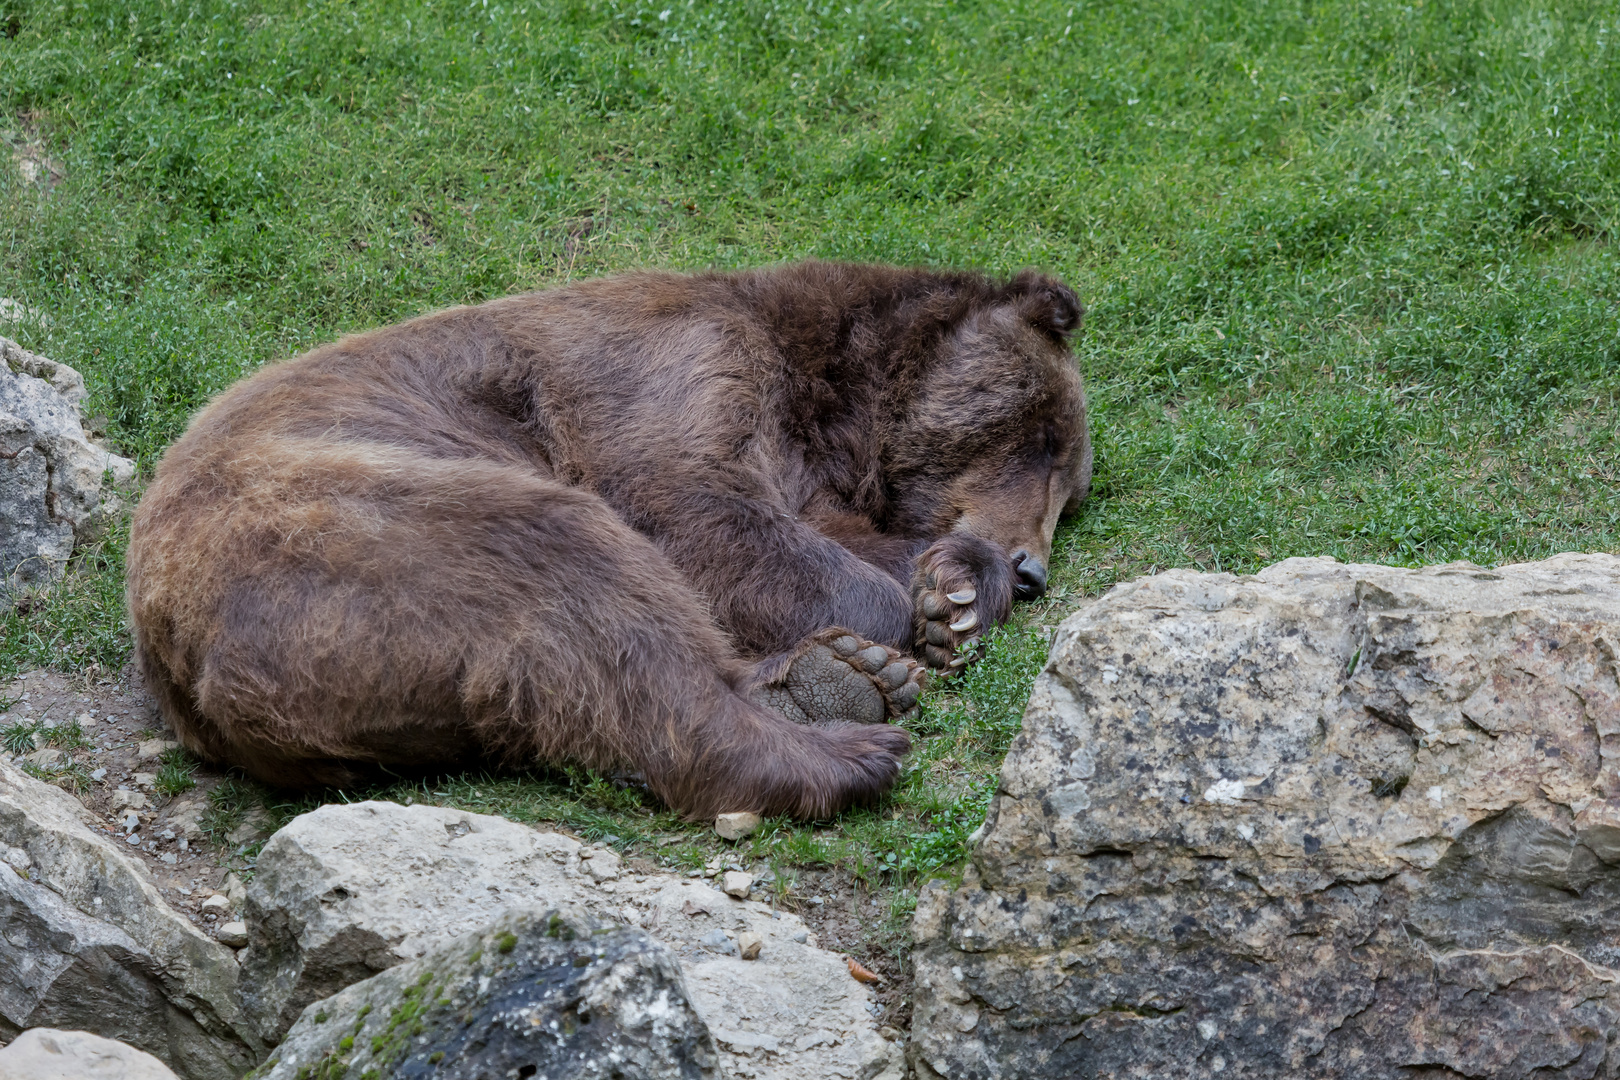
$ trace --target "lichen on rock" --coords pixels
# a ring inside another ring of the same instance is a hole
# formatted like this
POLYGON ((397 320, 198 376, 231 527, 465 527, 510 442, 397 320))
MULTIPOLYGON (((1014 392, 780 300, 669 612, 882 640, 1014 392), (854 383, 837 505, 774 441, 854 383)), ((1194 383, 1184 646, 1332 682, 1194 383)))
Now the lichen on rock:
POLYGON ((715 1041, 687 998, 679 967, 668 951, 641 931, 608 925, 575 908, 510 910, 486 929, 446 942, 421 958, 397 966, 307 1008, 267 1063, 251 1075, 257 1080, 391 1080, 412 1077, 464 1080, 488 1076, 566 1076, 586 1080, 710 1080, 719 1076, 715 1041))
POLYGON ((1406 1070, 1503 1078, 1613 1075, 1620 1066, 1611 1044, 1620 1029, 1620 770, 1620 558, 1572 555, 1489 571, 1465 563, 1415 570, 1294 558, 1247 578, 1176 571, 1123 585, 1063 624, 1035 690, 961 889, 929 888, 917 907, 915 1054, 920 1076, 1168 1075, 1385 1077, 1406 1070))

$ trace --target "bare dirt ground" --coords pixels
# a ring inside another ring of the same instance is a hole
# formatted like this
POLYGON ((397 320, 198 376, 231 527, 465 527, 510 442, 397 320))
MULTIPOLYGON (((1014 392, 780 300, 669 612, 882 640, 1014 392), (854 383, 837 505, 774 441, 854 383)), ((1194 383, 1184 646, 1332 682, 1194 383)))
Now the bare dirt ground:
POLYGON ((857 880, 845 871, 831 870, 802 873, 789 905, 817 935, 820 946, 855 960, 882 980, 874 987, 882 1025, 904 1032, 910 1029, 912 981, 908 964, 890 951, 873 947, 873 928, 883 920, 880 901, 861 889, 857 880))

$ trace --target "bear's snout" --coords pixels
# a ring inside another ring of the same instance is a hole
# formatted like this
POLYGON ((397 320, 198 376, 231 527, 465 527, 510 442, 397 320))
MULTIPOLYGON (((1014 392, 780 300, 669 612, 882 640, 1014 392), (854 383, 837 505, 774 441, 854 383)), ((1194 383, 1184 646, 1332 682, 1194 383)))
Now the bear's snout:
POLYGON ((1017 600, 1028 601, 1041 597, 1046 592, 1048 576, 1047 569, 1041 561, 1026 550, 1020 549, 1011 555, 1017 581, 1014 587, 1014 592, 1017 600))

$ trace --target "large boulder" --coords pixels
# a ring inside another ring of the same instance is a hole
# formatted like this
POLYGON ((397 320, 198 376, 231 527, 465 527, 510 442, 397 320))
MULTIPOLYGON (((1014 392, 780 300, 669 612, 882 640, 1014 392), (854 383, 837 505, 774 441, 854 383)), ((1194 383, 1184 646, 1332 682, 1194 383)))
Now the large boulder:
POLYGON ((94 534, 105 521, 109 507, 101 490, 109 470, 117 483, 133 479, 135 464, 93 443, 80 422, 79 407, 84 395, 84 381, 74 369, 25 350, 7 338, 0 338, 0 447, 0 595, 17 587, 44 584, 61 575, 76 542, 94 534))
POLYGON ((432 806, 368 802, 327 806, 295 819, 271 838, 260 853, 245 908, 250 947, 243 965, 243 1000, 269 1040, 276 1041, 311 1003, 486 925, 513 905, 574 906, 601 920, 644 929, 669 948, 683 972, 690 999, 718 1042, 727 1074, 750 1072, 761 1080, 821 1080, 829 1076, 898 1080, 905 1065, 899 1047, 878 1036, 870 989, 852 979, 843 959, 817 947, 800 918, 753 901, 734 899, 699 881, 665 874, 627 874, 613 852, 497 817, 432 806), (741 943, 747 934, 759 939, 757 959, 743 959, 741 943))
POLYGON ((24 1033, 0 1050, 0 1076, 8 1080, 176 1080, 175 1074, 154 1057, 125 1044, 81 1031, 66 1031, 48 1028, 35 1028, 24 1033))
POLYGON ((441 942, 423 957, 399 965, 306 1008, 282 1044, 254 1077, 260 1080, 306 1080, 310 1077, 364 1076, 377 1080, 431 1076, 439 1080, 482 1080, 495 1077, 567 1077, 576 1080, 717 1080, 720 1074, 713 1039, 686 997, 678 965, 664 948, 641 931, 598 923, 579 909, 511 909, 483 930, 441 942))
POLYGON ((914 1053, 920 1076, 980 1077, 1614 1077, 1620 1068, 1620 686, 1620 558, 1568 555, 1489 571, 1465 563, 1414 570, 1291 559, 1249 578, 1175 571, 1120 586, 1060 627, 961 887, 927 889, 916 914, 914 1053))
POLYGON ((211 940, 164 901, 144 866, 85 825, 85 811, 71 795, 29 777, 0 759, 0 943, 0 1043, 34 1027, 78 1029, 125 1042, 154 1055, 187 1080, 234 1080, 263 1056, 264 1043, 243 1019, 237 1001, 238 966, 233 953, 211 940))

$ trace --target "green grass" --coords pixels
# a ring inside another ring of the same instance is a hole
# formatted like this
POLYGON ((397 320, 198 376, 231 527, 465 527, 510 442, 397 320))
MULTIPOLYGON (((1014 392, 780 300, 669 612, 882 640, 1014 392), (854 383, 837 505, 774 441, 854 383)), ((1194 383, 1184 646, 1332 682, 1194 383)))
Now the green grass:
POLYGON ((160 758, 160 766, 154 778, 153 787, 160 794, 173 797, 189 790, 196 786, 194 775, 199 764, 199 760, 183 748, 175 747, 163 752, 160 758))
POLYGON ((16 722, 0 730, 0 747, 13 754, 27 754, 35 749, 34 737, 36 725, 24 722, 16 722))
MULTIPOLYGON (((1091 386, 1099 465, 1095 498, 1058 536, 1051 596, 998 634, 984 663, 924 706, 917 750, 892 801, 821 828, 774 822, 744 846, 785 869, 839 865, 890 891, 897 920, 918 880, 960 866, 1053 625, 1079 600, 1131 576, 1176 565, 1245 572, 1292 554, 1404 563, 1529 560, 1567 549, 1616 550, 1620 524, 1616 220, 1620 199, 1620 16, 1600 2, 1151 0, 1141 3, 728 3, 330 2, 0 0, 0 132, 16 154, 59 169, 54 188, 0 168, 0 289, 51 317, 12 326, 13 337, 83 370, 111 438, 148 468, 198 405, 244 372, 328 338, 433 308, 635 266, 745 266, 807 256, 1056 271, 1079 287, 1091 309, 1078 357, 1091 386)), ((715 841, 596 777, 548 774, 400 786, 389 793, 558 822, 685 867, 711 859, 715 841)), ((128 654, 119 598, 123 534, 114 530, 56 594, 0 619, 0 667, 116 665, 128 654)))
POLYGON ((25 754, 39 748, 52 748, 68 751, 87 748, 92 744, 76 719, 68 722, 48 726, 38 721, 15 721, 0 730, 0 747, 12 754, 25 754))

